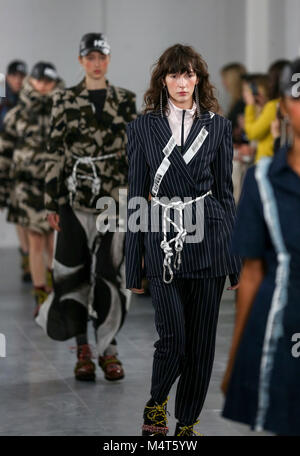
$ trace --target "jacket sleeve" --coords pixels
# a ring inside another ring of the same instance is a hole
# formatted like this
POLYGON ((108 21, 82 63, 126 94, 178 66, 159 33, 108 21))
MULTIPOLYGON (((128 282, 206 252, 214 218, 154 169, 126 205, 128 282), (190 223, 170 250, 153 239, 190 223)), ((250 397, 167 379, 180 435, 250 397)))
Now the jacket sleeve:
POLYGON ((231 241, 236 215, 236 209, 233 194, 232 171, 233 152, 232 137, 232 131, 231 122, 225 119, 225 129, 218 152, 212 165, 212 171, 214 178, 214 183, 212 187, 212 193, 222 206, 225 212, 224 225, 226 233, 226 237, 223 250, 228 262, 230 271, 236 271, 229 275, 231 285, 237 284, 241 267, 241 261, 239 257, 232 255, 230 249, 231 241))
MULTIPOLYGON (((128 178, 129 189, 128 192, 128 202, 135 197, 143 197, 147 201, 148 199, 150 183, 150 177, 149 168, 144 155, 142 147, 138 139, 133 125, 129 124, 127 128, 128 141, 127 148, 127 154, 129 167, 128 178)), ((142 263, 144 251, 144 234, 142 231, 134 232, 130 231, 129 226, 130 217, 134 211, 134 209, 129 209, 127 205, 127 227, 125 248, 126 270, 126 288, 141 288, 142 276, 142 263)))
POLYGON ((136 102, 136 95, 133 93, 128 91, 126 103, 123 110, 124 120, 125 118, 126 123, 128 123, 132 121, 137 117, 136 102))
POLYGON ((66 130, 67 124, 62 92, 58 90, 53 97, 53 104, 50 123, 50 134, 46 157, 45 170, 46 174, 45 179, 45 207, 48 212, 58 212, 59 205, 65 202, 65 195, 62 195, 63 177, 65 151, 64 146, 64 137, 66 130))
POLYGON ((255 106, 253 105, 247 105, 245 109, 245 129, 247 136, 249 140, 255 140, 259 141, 263 139, 267 135, 270 133, 271 123, 276 117, 276 105, 274 102, 270 102, 265 105, 260 115, 256 117, 255 106))
POLYGON ((5 207, 8 205, 9 193, 11 185, 10 171, 11 169, 13 157, 13 153, 16 146, 17 138, 17 133, 15 127, 17 112, 17 107, 8 112, 4 120, 4 128, 0 136, 0 207, 5 207))
MULTIPOLYGON (((128 181, 128 163, 126 155, 127 139, 126 129, 128 124, 136 118, 136 98, 134 93, 127 91, 124 96, 122 101, 119 103, 118 116, 121 120, 119 125, 119 129, 114 130, 114 143, 120 155, 118 163, 119 179, 121 186, 126 186, 128 181)), ((116 121, 115 124, 116 127, 116 121)))

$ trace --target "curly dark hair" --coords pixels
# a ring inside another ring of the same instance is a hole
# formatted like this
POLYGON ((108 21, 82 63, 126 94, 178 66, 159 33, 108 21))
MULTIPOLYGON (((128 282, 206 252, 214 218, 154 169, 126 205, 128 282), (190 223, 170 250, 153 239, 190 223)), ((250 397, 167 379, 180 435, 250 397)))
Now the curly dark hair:
MULTIPOLYGON (((199 105, 201 111, 211 110, 217 113, 219 105, 214 93, 215 88, 210 82, 206 63, 201 56, 190 46, 179 44, 175 44, 167 49, 160 57, 154 65, 150 82, 150 86, 144 96, 144 113, 151 112, 160 112, 160 100, 161 92, 163 95, 163 109, 166 114, 167 110, 167 91, 163 90, 165 77, 169 74, 183 73, 194 71, 198 78, 199 105)), ((195 100, 195 93, 193 97, 195 100)))

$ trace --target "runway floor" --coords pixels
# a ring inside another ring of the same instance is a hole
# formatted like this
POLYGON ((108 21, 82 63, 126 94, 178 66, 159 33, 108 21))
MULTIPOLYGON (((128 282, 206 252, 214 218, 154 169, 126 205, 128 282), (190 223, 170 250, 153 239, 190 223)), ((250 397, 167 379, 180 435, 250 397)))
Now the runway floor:
MULTIPOLYGON (((106 381, 99 367, 97 371, 97 379, 95 383, 81 383, 74 380, 73 371, 76 360, 76 352, 70 348, 75 345, 74 339, 64 342, 56 342, 48 338, 33 320, 33 297, 30 293, 31 287, 20 282, 19 259, 17 249, 10 249, 0 249, 0 332, 6 336, 6 358, 0 358, 0 435, 27 436, 31 435, 56 436, 133 436, 140 435, 142 412, 149 395, 153 350, 153 345, 157 337, 154 325, 153 311, 150 298, 134 295, 128 317, 117 338, 118 342, 119 356, 123 363, 125 371, 125 379, 114 383, 106 381)), ((224 436, 269 435, 265 433, 254 433, 247 427, 221 418, 220 413, 223 401, 220 384, 226 361, 233 324, 234 312, 233 293, 225 290, 221 306, 217 339, 215 363, 209 390, 197 430, 207 436, 224 436)), ((169 418, 170 436, 174 434, 175 425, 174 412, 174 399, 176 384, 170 393, 169 410, 171 415, 169 418)), ((90 343, 94 343, 93 335, 91 330, 90 343)))

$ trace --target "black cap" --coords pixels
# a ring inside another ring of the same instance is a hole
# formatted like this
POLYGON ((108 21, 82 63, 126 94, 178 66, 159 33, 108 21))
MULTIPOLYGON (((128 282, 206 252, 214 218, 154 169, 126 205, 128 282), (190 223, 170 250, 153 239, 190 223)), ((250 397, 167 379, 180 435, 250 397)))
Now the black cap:
POLYGON ((54 65, 48 62, 39 62, 34 65, 34 66, 31 72, 31 77, 38 80, 47 78, 51 80, 56 81, 59 79, 56 69, 54 65))
POLYGON ((87 34, 86 34, 81 38, 79 50, 79 55, 81 56, 85 56, 89 53, 93 51, 97 51, 100 52, 105 55, 109 55, 110 53, 110 46, 107 41, 105 36, 103 34, 99 33, 89 33, 87 34))
POLYGON ((298 58, 293 61, 285 66, 282 71, 280 79, 280 92, 281 96, 286 96, 298 99, 300 99, 300 58, 298 58))
POLYGON ((19 73, 25 76, 27 74, 28 70, 26 63, 20 60, 17 60, 10 62, 7 68, 7 75, 19 73))

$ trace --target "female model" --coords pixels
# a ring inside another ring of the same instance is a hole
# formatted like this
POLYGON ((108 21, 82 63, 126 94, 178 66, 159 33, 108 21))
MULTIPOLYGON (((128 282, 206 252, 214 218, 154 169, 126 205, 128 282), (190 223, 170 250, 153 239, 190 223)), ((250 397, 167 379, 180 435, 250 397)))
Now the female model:
POLYGON ((293 132, 294 139, 291 146, 286 146, 277 151, 272 161, 270 157, 263 157, 257 165, 249 170, 246 177, 238 212, 237 223, 233 238, 235 250, 245 259, 238 294, 236 323, 229 360, 222 386, 223 391, 227 393, 223 416, 233 420, 248 424, 255 430, 265 430, 284 435, 300 435, 299 406, 300 340, 300 316, 299 312, 300 282, 300 140, 300 102, 299 81, 291 78, 300 72, 300 59, 285 67, 281 83, 282 87, 281 109, 293 132))
POLYGON ((143 293, 141 286, 143 256, 155 312, 155 321, 159 339, 155 344, 151 390, 151 397, 144 410, 143 435, 168 434, 166 405, 169 392, 177 377, 180 376, 176 396, 175 415, 178 419, 175 435, 195 435, 193 427, 201 411, 208 388, 213 362, 218 311, 226 276, 230 275, 232 288, 237 285, 240 263, 229 253, 229 242, 235 215, 235 207, 232 190, 232 135, 230 121, 210 111, 218 108, 209 79, 206 63, 192 47, 177 44, 166 50, 159 59, 153 71, 149 89, 145 95, 146 113, 128 125, 129 194, 128 227, 126 239, 126 271, 127 287, 136 293, 143 293), (131 223, 134 218, 133 198, 141 197, 148 201, 149 191, 152 197, 148 207, 159 209, 159 228, 147 230, 149 224, 141 230, 132 229, 131 223), (187 214, 198 228, 205 233, 187 242, 187 214), (167 232, 166 223, 171 222, 171 233, 167 232))

